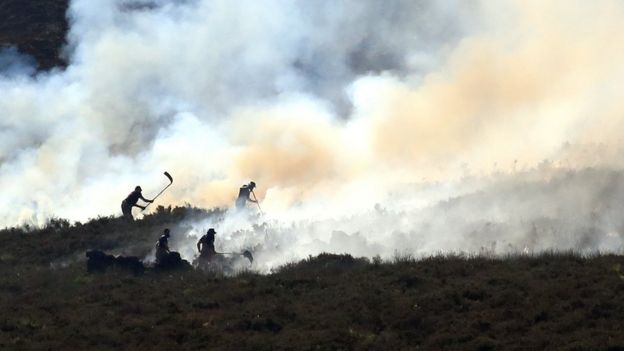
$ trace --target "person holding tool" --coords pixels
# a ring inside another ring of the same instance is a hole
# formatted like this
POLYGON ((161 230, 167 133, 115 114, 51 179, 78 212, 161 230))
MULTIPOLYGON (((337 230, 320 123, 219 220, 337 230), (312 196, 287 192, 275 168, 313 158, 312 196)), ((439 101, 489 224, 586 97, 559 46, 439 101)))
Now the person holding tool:
POLYGON ((214 244, 216 232, 214 228, 210 228, 205 235, 201 237, 197 244, 197 248, 200 255, 200 259, 207 261, 211 261, 217 253, 216 253, 214 244))
POLYGON ((211 227, 206 233, 206 234, 201 237, 197 243, 197 248, 200 255, 194 260, 193 265, 201 269, 213 269, 215 264, 216 264, 215 259, 217 254, 215 250, 214 243, 216 231, 211 227))
POLYGON ((239 191, 238 197, 236 201, 236 208, 239 210, 245 209, 247 201, 257 204, 260 211, 262 214, 262 210, 260 208, 259 203, 253 191, 256 187, 256 183, 252 180, 250 183, 241 187, 239 191), (253 198, 250 197, 253 195, 253 198))
POLYGON ((247 259, 250 265, 252 264, 254 259, 252 254, 248 249, 240 253, 236 252, 216 252, 214 243, 215 239, 215 234, 217 233, 214 228, 209 228, 205 235, 202 236, 197 243, 197 248, 199 253, 195 265, 205 268, 209 267, 217 261, 217 264, 224 264, 224 260, 215 260, 217 255, 221 257, 225 255, 230 256, 241 256, 247 259))
POLYGON ((143 210, 148 206, 142 206, 137 204, 138 200, 140 199, 148 203, 152 203, 154 200, 147 199, 142 196, 142 189, 140 186, 136 186, 134 191, 133 191, 122 201, 121 206, 123 217, 130 221, 133 220, 132 207, 137 207, 143 210))
POLYGON ((161 195, 165 190, 171 186, 173 182, 173 178, 168 172, 164 172, 164 174, 167 178, 169 180, 169 184, 163 189, 152 199, 146 199, 142 194, 142 189, 140 186, 136 186, 134 191, 132 192, 122 201, 121 206, 123 217, 129 220, 133 220, 132 207, 138 207, 143 211, 161 195), (140 199, 148 204, 143 206, 137 204, 139 199, 140 199))

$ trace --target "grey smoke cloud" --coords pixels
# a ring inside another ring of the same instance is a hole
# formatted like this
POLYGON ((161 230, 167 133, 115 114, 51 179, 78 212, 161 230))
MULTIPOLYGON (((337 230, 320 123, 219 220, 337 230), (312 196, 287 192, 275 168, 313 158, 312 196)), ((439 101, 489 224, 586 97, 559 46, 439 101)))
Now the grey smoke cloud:
POLYGON ((36 69, 35 66, 36 63, 34 59, 26 55, 22 54, 14 47, 8 47, 6 48, 0 48, 0 75, 6 79, 15 78, 22 76, 28 76, 34 74, 36 69))
MULTIPOLYGON (((3 197, 3 223, 10 224, 26 221, 40 222, 53 215, 82 219, 99 214, 113 213, 117 206, 110 193, 123 194, 137 182, 145 183, 146 176, 165 166, 175 170, 176 175, 191 184, 175 197, 180 201, 199 200, 187 195, 205 187, 210 191, 219 181, 228 183, 221 186, 214 205, 224 205, 233 195, 223 195, 225 185, 231 190, 251 175, 223 171, 234 145, 228 138, 233 132, 221 124, 242 108, 252 112, 297 99, 316 110, 323 109, 333 120, 333 108, 344 101, 344 89, 360 74, 408 67, 406 44, 432 57, 431 46, 441 46, 437 38, 443 30, 419 30, 427 24, 413 19, 431 16, 431 23, 440 20, 450 29, 457 14, 451 5, 429 5, 425 2, 398 2, 384 7, 347 2, 319 2, 314 5, 301 2, 154 1, 150 2, 74 0, 71 4, 68 16, 71 24, 68 52, 70 64, 66 71, 2 80, 0 106, 4 136, 0 152, 3 188, 9 196, 3 197), (99 194, 103 187, 109 188, 104 198, 99 194), (192 173, 208 173, 208 177, 198 177, 192 173), (187 156, 186 161, 179 162, 180 153, 187 156)), ((460 29, 449 31, 448 40, 457 37, 460 29)))
POLYGON ((419 254, 441 250, 480 250, 483 246, 502 254, 506 249, 593 248, 617 250, 620 227, 612 212, 603 211, 592 217, 596 207, 618 203, 599 186, 609 172, 620 173, 622 112, 617 102, 622 82, 623 44, 612 39, 623 33, 624 6, 615 1, 500 1, 284 1, 138 1, 74 0, 71 4, 67 70, 32 75, 25 60, 16 53, 0 55, 13 68, 0 75, 0 224, 41 223, 53 215, 77 220, 118 213, 120 200, 138 183, 152 196, 162 187, 162 170, 171 171, 177 183, 160 201, 169 204, 189 203, 206 207, 231 205, 239 185, 254 178, 272 227, 260 233, 235 216, 219 223, 198 223, 189 235, 216 224, 228 235, 225 247, 262 246, 268 236, 279 245, 264 249, 266 266, 325 250, 387 256, 402 249, 419 254), (576 181, 560 194, 552 176, 590 167, 598 167, 606 173, 574 173, 576 181), (580 240, 580 233, 594 233, 597 239, 580 240), (549 238, 547 243, 531 239, 536 236, 549 238), (535 178, 534 186, 527 185, 525 177, 535 178))

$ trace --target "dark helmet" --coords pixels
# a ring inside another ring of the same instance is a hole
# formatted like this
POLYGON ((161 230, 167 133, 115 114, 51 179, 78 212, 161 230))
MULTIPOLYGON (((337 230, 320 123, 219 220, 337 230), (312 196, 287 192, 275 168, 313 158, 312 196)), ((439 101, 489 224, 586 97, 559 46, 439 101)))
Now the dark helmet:
POLYGON ((252 180, 249 184, 249 187, 254 188, 256 187, 256 183, 253 181, 252 180))
POLYGON ((216 232, 214 228, 210 228, 209 230, 208 228, 207 234, 216 234, 216 232))
POLYGON ((143 189, 139 186, 136 186, 135 189, 135 191, 137 191, 141 192, 142 190, 143 189))
POLYGON ((167 237, 171 236, 170 235, 170 231, 167 227, 164 231, 164 235, 167 237))

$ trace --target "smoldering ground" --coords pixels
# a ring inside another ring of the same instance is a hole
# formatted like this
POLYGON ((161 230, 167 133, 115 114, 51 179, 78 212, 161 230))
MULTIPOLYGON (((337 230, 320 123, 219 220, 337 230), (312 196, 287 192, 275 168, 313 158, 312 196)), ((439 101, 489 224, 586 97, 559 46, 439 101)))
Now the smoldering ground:
POLYGON ((186 258, 194 258, 196 241, 206 228, 214 227, 220 230, 216 238, 216 246, 219 250, 236 253, 246 249, 253 249, 255 260, 253 268, 265 272, 290 262, 325 252, 344 253, 371 258, 377 256, 386 259, 409 256, 416 258, 428 257, 433 254, 463 254, 500 255, 533 254, 552 251, 568 251, 583 255, 601 252, 621 253, 624 247, 622 211, 624 207, 624 172, 605 169, 589 168, 577 171, 557 168, 547 162, 539 168, 506 173, 501 172, 484 177, 465 178, 454 183, 414 184, 402 187, 389 195, 384 203, 395 204, 387 207, 379 203, 367 210, 359 211, 347 216, 321 211, 311 215, 307 208, 291 209, 281 214, 251 215, 230 212, 223 216, 184 222, 176 246, 186 258), (414 196, 422 201, 422 205, 415 205, 414 196))
POLYGON ((323 251, 389 255, 402 250, 420 254, 442 250, 491 250, 503 253, 509 245, 518 249, 619 249, 620 224, 613 217, 618 205, 622 116, 619 96, 623 80, 624 45, 615 39, 623 33, 624 6, 616 1, 500 1, 396 1, 385 3, 346 1, 295 2, 159 1, 144 2, 75 0, 71 2, 67 69, 33 74, 16 54, 10 57, 12 70, 2 70, 0 104, 0 204, 1 224, 42 223, 53 215, 77 220, 117 213, 120 200, 139 182, 149 198, 162 186, 161 171, 170 170, 177 182, 159 201, 168 204, 188 203, 202 207, 230 206, 241 183, 254 179, 273 229, 259 231, 221 223, 231 235, 222 245, 262 244, 262 235, 272 243, 271 254, 281 261, 323 251), (557 187, 567 175, 574 180, 571 186, 557 187))

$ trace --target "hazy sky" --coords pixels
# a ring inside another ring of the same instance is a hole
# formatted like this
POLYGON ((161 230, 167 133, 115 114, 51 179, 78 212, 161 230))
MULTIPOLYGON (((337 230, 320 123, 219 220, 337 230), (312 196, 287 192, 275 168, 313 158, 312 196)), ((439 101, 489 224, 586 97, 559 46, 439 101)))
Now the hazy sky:
MULTIPOLYGON (((624 75, 624 4, 619 1, 450 1, 241 1, 175 0, 145 1, 73 0, 68 15, 71 26, 66 50, 71 63, 66 70, 33 74, 32 61, 10 49, 1 53, 0 92, 0 224, 42 223, 51 216, 82 220, 99 215, 120 214, 119 202, 139 183, 148 197, 153 195, 167 182, 161 173, 167 169, 177 181, 159 204, 190 204, 207 207, 231 205, 240 185, 254 179, 267 212, 289 216, 359 216, 378 203, 394 211, 434 208, 439 201, 489 188, 492 182, 461 183, 468 176, 481 177, 547 167, 577 169, 593 166, 617 171, 621 169, 624 75), (398 196, 407 184, 434 185, 425 196, 398 196)), ((575 183, 573 194, 590 192, 597 186, 591 177, 575 183)), ((548 182, 553 173, 542 173, 536 181, 548 182)), ((578 208, 579 216, 594 211, 586 206, 578 208)))

